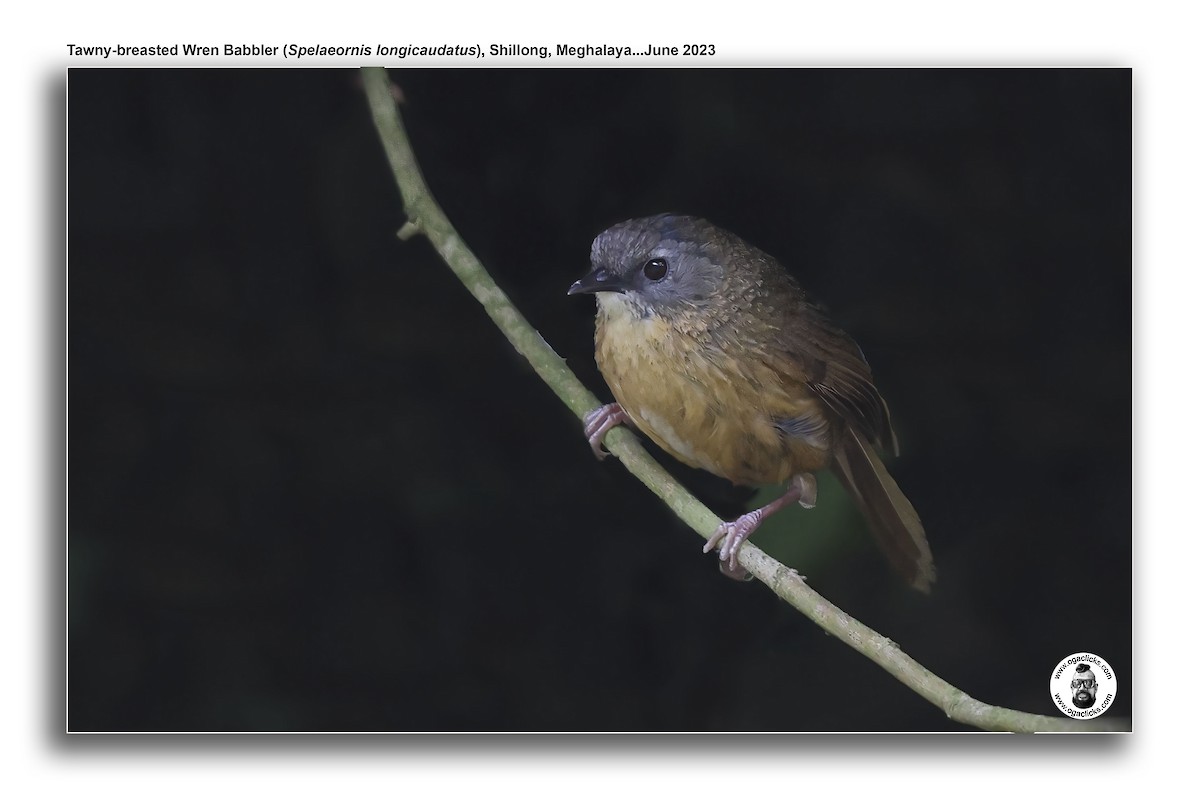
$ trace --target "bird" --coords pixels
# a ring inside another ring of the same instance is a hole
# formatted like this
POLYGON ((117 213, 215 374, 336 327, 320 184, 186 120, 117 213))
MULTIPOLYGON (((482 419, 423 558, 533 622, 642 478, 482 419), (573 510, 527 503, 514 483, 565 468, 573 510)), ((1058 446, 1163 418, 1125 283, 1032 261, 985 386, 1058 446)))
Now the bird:
POLYGON ((816 472, 828 468, 844 486, 890 564, 908 585, 928 594, 937 574, 920 516, 885 467, 876 449, 899 455, 890 413, 860 347, 775 258, 704 218, 668 213, 616 223, 596 236, 591 247, 591 270, 568 288, 568 295, 593 294, 596 298, 595 359, 616 400, 585 415, 584 434, 597 458, 604 458, 603 438, 615 425, 631 424, 674 458, 743 486, 786 485, 781 497, 719 526, 707 539, 703 552, 718 551, 722 573, 737 579, 750 579, 737 557, 742 546, 766 518, 793 503, 812 509, 817 501, 816 472))

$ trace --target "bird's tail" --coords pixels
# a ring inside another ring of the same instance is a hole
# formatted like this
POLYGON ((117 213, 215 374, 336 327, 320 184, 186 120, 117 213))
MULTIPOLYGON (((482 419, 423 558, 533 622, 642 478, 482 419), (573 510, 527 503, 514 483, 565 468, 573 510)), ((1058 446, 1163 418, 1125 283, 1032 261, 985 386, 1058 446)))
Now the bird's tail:
POLYGON ((851 494, 867 520, 872 534, 893 567, 914 589, 928 593, 935 578, 933 558, 918 514, 888 472, 872 446, 851 426, 847 426, 842 444, 831 466, 833 472, 851 494))

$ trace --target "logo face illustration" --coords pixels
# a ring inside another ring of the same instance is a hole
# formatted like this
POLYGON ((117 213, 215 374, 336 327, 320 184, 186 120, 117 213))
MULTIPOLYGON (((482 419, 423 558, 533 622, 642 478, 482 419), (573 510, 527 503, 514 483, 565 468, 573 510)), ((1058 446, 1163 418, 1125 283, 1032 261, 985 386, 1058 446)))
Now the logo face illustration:
POLYGON ((1116 695, 1117 683, 1111 667, 1101 658, 1094 654, 1082 652, 1064 658, 1052 672, 1050 680, 1050 694, 1057 708, 1064 714, 1070 717, 1085 719, 1097 717, 1107 711, 1116 695))

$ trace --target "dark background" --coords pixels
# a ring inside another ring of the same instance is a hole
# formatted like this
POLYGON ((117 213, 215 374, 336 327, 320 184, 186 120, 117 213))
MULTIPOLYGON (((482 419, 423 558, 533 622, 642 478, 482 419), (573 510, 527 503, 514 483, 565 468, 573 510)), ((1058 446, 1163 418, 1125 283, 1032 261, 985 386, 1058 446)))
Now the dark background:
MULTIPOLYGON (((525 365, 423 240, 397 241, 402 212, 354 70, 70 70, 68 76, 69 729, 82 730, 966 730, 757 585, 725 580, 700 540, 613 460, 595 462, 575 420, 525 365)), ((1121 685, 1112 713, 1132 716, 1131 73, 1127 70, 545 70, 393 70, 408 100, 403 112, 426 177, 453 223, 529 319, 600 397, 611 398, 591 361, 593 300, 564 295, 586 268, 591 238, 614 221, 667 210, 704 215, 780 258, 859 341, 891 406, 904 453, 890 469, 922 515, 940 571, 931 597, 908 591, 889 572, 838 485, 823 475, 819 508, 787 514, 754 541, 807 576, 818 592, 887 636, 932 671, 985 702, 1053 715, 1048 676, 1060 658, 1085 649, 1108 659, 1121 685)), ((678 474, 727 517, 744 511, 748 493, 680 467, 678 474)))

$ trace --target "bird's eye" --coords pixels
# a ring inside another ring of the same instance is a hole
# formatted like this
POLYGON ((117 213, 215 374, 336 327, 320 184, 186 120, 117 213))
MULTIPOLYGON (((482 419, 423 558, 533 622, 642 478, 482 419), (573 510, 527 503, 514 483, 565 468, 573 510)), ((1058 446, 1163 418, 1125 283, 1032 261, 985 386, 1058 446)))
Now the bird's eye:
POLYGON ((668 266, 665 260, 660 258, 656 258, 648 261, 644 264, 642 269, 645 276, 652 281, 661 281, 666 275, 668 270, 668 266))

